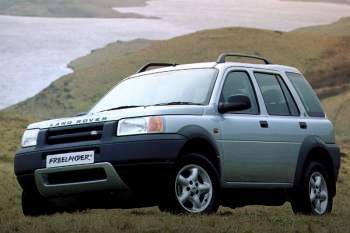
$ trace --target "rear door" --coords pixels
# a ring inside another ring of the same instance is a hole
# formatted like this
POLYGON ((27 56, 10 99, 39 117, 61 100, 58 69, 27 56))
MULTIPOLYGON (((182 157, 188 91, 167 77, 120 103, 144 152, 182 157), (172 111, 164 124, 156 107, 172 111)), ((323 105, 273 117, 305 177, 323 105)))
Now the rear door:
POLYGON ((293 183, 295 169, 301 144, 308 133, 307 123, 302 121, 300 111, 292 94, 284 78, 277 72, 271 72, 252 70, 257 83, 264 103, 263 106, 266 115, 261 117, 260 124, 265 130, 261 131, 262 144, 260 154, 263 164, 260 176, 264 178, 263 182, 293 183))

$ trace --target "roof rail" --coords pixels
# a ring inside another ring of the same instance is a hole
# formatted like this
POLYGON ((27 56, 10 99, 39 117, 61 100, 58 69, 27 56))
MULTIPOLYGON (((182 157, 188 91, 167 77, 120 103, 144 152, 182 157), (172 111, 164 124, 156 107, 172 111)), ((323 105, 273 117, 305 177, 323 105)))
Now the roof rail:
POLYGON ((149 63, 145 65, 138 70, 137 73, 139 73, 147 71, 148 68, 153 67, 165 67, 172 66, 176 66, 179 64, 173 63, 149 63))
POLYGON ((224 53, 220 54, 220 55, 217 60, 217 63, 225 63, 226 59, 226 57, 237 57, 250 58, 260 60, 265 62, 265 64, 271 64, 271 62, 265 58, 253 55, 249 55, 237 53, 224 53))

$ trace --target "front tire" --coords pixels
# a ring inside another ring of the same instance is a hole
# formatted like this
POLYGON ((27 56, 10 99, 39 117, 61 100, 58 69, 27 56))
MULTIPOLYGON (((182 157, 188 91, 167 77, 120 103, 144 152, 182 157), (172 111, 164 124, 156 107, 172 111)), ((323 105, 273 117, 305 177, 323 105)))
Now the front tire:
POLYGON ((192 153, 183 157, 176 167, 175 171, 170 180, 170 187, 169 185, 167 196, 160 205, 160 209, 163 211, 170 211, 174 213, 195 214, 208 214, 216 212, 219 206, 218 198, 219 188, 219 183, 218 174, 215 168, 210 161, 201 155, 192 153))
POLYGON ((292 208, 294 213, 298 213, 315 215, 319 216, 327 214, 332 211, 333 201, 333 197, 331 193, 331 188, 332 186, 331 181, 327 172, 323 165, 317 162, 311 162, 307 167, 304 174, 300 188, 296 192, 291 202, 292 208))
POLYGON ((22 193, 22 209, 24 216, 31 216, 50 215, 56 212, 55 211, 55 210, 51 203, 50 203, 36 191, 32 191, 24 190, 22 193))

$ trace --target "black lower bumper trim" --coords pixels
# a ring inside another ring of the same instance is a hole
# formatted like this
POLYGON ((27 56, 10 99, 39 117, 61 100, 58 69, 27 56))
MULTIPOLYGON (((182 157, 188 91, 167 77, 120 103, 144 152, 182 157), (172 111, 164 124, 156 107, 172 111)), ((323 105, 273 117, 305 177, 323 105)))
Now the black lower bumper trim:
MULTIPOLYGON (((164 179, 171 170, 172 166, 186 141, 184 137, 176 134, 172 135, 152 135, 152 137, 140 136, 118 138, 114 141, 88 145, 68 145, 65 147, 60 146, 56 148, 55 146, 49 146, 31 150, 24 150, 20 151, 16 154, 14 163, 15 173, 22 188, 26 189, 35 187, 34 170, 45 168, 46 164, 46 156, 49 154, 57 154, 75 151, 95 150, 95 163, 107 162, 113 165, 117 172, 126 183, 130 184, 131 187, 141 187, 141 189, 148 189, 142 186, 140 180, 142 180, 147 183, 152 183, 157 180, 157 186, 160 186, 164 179)), ((58 179, 62 179, 61 175, 58 179)))

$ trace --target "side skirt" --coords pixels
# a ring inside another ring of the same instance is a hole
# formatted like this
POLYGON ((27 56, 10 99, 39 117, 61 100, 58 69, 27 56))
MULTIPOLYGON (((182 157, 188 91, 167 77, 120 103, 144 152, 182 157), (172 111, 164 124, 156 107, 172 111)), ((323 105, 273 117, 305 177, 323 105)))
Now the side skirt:
POLYGON ((281 187, 277 188, 226 188, 222 189, 221 195, 222 205, 233 208, 241 207, 249 205, 257 205, 276 206, 280 206, 291 199, 292 192, 293 188, 292 187, 284 188, 281 187))

